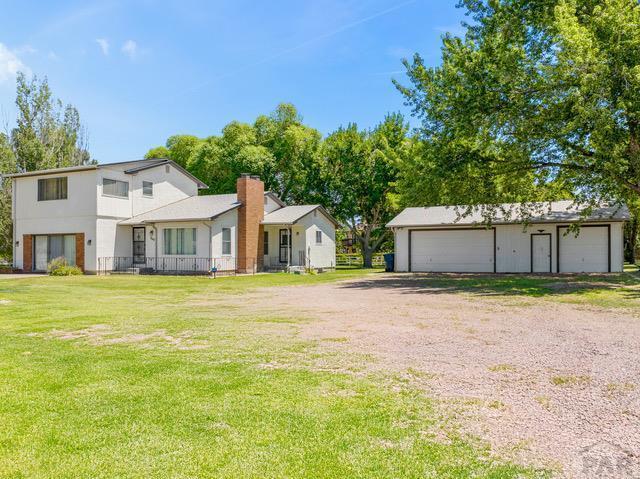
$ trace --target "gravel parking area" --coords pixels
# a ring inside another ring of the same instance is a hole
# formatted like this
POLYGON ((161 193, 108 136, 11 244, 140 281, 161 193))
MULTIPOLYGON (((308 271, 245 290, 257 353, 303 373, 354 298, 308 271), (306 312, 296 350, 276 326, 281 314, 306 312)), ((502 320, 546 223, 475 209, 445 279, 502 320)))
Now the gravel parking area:
POLYGON ((364 364, 367 370, 396 373, 441 401, 444 413, 455 418, 465 432, 489 441, 496 451, 527 463, 554 468, 565 477, 625 477, 622 473, 640 474, 640 402, 638 398, 640 385, 640 319, 634 310, 610 309, 561 301, 555 296, 532 297, 503 294, 491 295, 447 287, 424 287, 419 275, 378 275, 341 283, 263 290, 256 297, 261 307, 303 315, 312 319, 301 327, 299 334, 304 338, 317 340, 321 349, 338 353, 348 369, 350 362, 364 364))

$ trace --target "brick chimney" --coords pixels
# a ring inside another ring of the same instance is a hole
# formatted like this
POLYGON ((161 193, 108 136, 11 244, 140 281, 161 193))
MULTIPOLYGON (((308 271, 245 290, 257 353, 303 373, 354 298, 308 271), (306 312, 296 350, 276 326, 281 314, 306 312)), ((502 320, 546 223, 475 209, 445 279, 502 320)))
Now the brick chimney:
POLYGON ((261 223, 264 217, 264 184, 259 177, 243 173, 237 180, 237 198, 242 205, 238 210, 238 225, 237 266, 239 273, 248 273, 262 270, 264 249, 263 240, 263 227, 261 223))

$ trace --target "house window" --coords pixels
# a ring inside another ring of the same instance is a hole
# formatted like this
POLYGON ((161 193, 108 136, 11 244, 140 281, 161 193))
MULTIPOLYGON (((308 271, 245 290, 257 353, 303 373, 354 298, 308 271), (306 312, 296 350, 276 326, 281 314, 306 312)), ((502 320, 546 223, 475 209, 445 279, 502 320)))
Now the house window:
POLYGON ((264 231, 263 239, 264 251, 264 255, 268 255, 269 253, 269 236, 267 231, 264 231))
POLYGON ((129 188, 129 183, 125 181, 115 180, 111 179, 103 178, 103 189, 102 194, 108 196, 113 196, 123 198, 128 198, 129 188))
POLYGON ((143 181, 142 184, 142 192, 143 196, 152 197, 153 197, 153 182, 147 181, 143 181))
POLYGON ((225 255, 231 255, 231 229, 229 228, 222 228, 222 254, 225 255))
POLYGON ((53 260, 59 258, 64 258, 68 265, 76 265, 76 239, 75 235, 35 235, 34 260, 34 269, 37 271, 46 271, 49 263, 53 260))
POLYGON ((38 179, 38 201, 61 200, 67 199, 67 195, 68 191, 67 186, 67 177, 58 177, 54 178, 38 179))
POLYGON ((164 244, 164 255, 196 255, 196 228, 163 228, 164 244))
POLYGON ((316 243, 317 245, 321 245, 322 243, 322 231, 316 231, 316 243))

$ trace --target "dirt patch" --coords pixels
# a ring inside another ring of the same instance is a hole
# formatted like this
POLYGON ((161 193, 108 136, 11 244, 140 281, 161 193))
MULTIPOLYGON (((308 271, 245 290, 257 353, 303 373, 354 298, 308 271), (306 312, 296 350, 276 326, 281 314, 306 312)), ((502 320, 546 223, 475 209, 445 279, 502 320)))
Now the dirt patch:
POLYGON ((640 416, 631 411, 640 401, 633 400, 640 386, 640 319, 632 312, 561 303, 557 301, 557 291, 545 298, 491 297, 434 287, 422 288, 418 276, 384 275, 345 282, 304 287, 272 288, 250 294, 248 304, 258 304, 262 313, 295 314, 313 319, 300 325, 299 337, 316 341, 317 348, 339 362, 326 365, 347 371, 361 369, 397 375, 441 400, 446 413, 460 420, 465 432, 489 440, 499 452, 511 454, 514 459, 541 466, 560 464, 563 477, 583 477, 584 451, 597 442, 619 445, 640 457, 640 416))
POLYGON ((84 329, 67 331, 61 330, 53 330, 46 334, 45 337, 62 340, 83 340, 94 346, 104 346, 122 344, 132 344, 149 347, 159 343, 177 348, 183 350, 203 349, 208 347, 208 343, 205 341, 193 339, 193 333, 189 331, 185 331, 175 335, 168 334, 166 330, 158 330, 149 332, 125 333, 114 331, 110 326, 99 324, 84 329))

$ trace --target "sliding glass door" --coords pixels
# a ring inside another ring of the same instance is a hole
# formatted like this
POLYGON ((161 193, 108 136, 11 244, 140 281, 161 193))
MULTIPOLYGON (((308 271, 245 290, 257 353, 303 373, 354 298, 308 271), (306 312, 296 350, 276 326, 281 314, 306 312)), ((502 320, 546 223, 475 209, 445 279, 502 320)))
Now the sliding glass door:
POLYGON ((54 259, 60 258, 64 258, 69 265, 76 265, 76 248, 75 235, 36 235, 35 240, 34 270, 39 271, 46 271, 49 262, 54 259))

